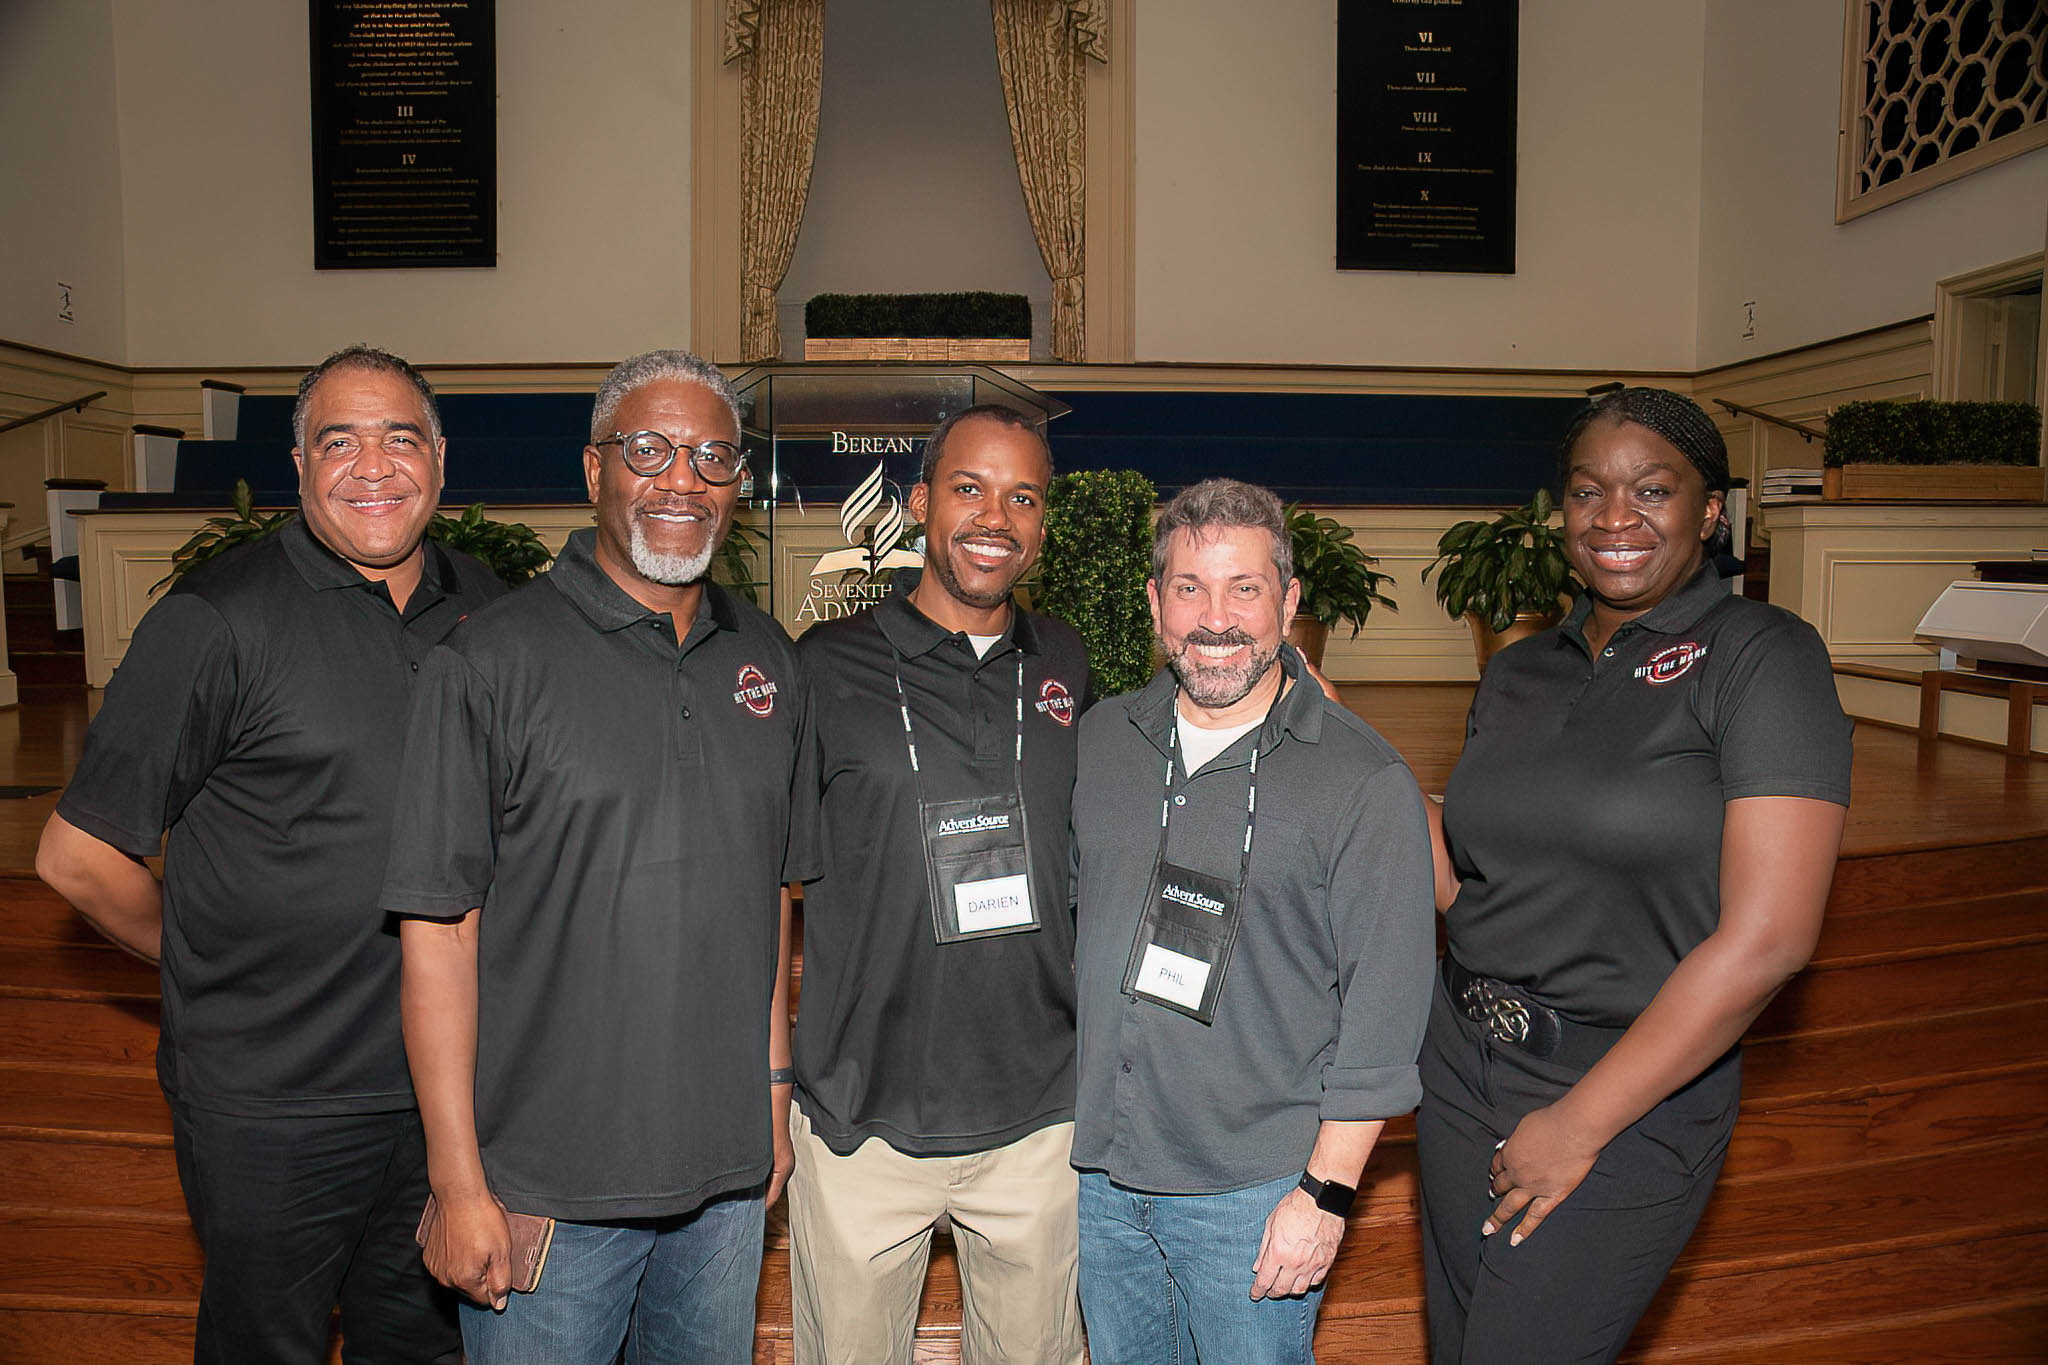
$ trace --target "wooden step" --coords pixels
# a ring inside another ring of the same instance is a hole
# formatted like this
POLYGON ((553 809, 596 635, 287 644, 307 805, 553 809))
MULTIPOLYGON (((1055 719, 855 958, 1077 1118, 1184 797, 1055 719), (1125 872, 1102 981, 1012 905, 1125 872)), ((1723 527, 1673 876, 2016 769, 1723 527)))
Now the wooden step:
POLYGON ((94 945, 107 945, 107 940, 81 918, 65 900, 31 874, 0 874, 0 945, 11 946, 17 942, 94 945))
POLYGON ((1872 1161, 2048 1130, 2048 1067, 2038 1067, 2013 1074, 1857 1098, 1779 1107, 1746 1101, 1732 1140, 1721 1180, 1724 1185, 1750 1179, 1794 1174, 1811 1179, 1872 1161))
POLYGON ((1718 1191, 1678 1264, 1696 1272, 1707 1266, 1753 1269, 1811 1263, 1915 1245, 1930 1246, 2048 1231, 2048 1132, 1870 1164, 1829 1180, 1757 1180, 1733 1182, 1718 1191))
POLYGON ((0 994, 46 999, 155 1000, 160 997, 160 969, 108 943, 95 944, 30 942, 17 942, 0 946, 0 994))
POLYGON ((153 1068, 160 1007, 155 1001, 100 1001, 42 1000, 0 995, 0 1063, 35 1064, 83 1064, 145 1070, 153 1068))
POLYGON ((0 1307, 0 1359, 20 1365, 73 1365, 85 1362, 106 1362, 121 1365, 191 1365, 196 1301, 186 1311, 132 1312, 0 1307))
POLYGON ((0 1134, 117 1142, 168 1149, 171 1142, 171 1118, 152 1069, 93 1070, 17 1064, 0 1066, 0 1134))
POLYGON ((1346 1365, 1415 1365, 1427 1359, 1425 1317, 1419 1309, 1404 1309, 1394 1312, 1346 1313, 1326 1295, 1313 1340, 1318 1360, 1346 1365))
POLYGON ((1965 1078, 1984 1078, 2038 1069, 2048 1062, 2048 1030, 2041 1027, 2042 1006, 2030 1000, 1918 1020, 1902 1020, 1814 1034, 1781 1037, 1744 1047, 1744 1107, 1763 1109, 1945 1086, 1965 1078))
POLYGON ((2048 941, 2013 946, 1882 960, 1870 964, 1809 969, 1787 986, 1750 1027, 1749 1038, 1759 1041, 1781 1036, 1974 1009, 1986 1003, 2044 999, 2048 994, 2048 941))
POLYGON ((167 1147, 0 1135, 0 1205, 53 1212, 70 1209, 140 1218, 167 1218, 183 1224, 187 1214, 173 1154, 167 1147))
MULTIPOLYGON (((83 685, 88 681, 82 646, 73 649, 43 650, 8 648, 9 665, 21 686, 42 685, 83 685)), ((60 637, 69 633, 59 632, 60 637)))
MULTIPOLYGON (((1879 1250, 1869 1255, 1832 1257, 1808 1264, 1743 1274, 1703 1274, 1691 1267, 1677 1270, 1638 1328, 1625 1360, 1762 1361, 1844 1359, 1840 1346, 1811 1357, 1807 1348, 1828 1339, 1847 1340, 1869 1331, 1904 1333, 1955 1306, 2024 1324, 2037 1334, 2044 1330, 2042 1258, 2048 1255, 2048 1234, 2034 1233, 1975 1241, 1879 1250)), ((1979 1359, 1972 1356, 1875 1354, 1851 1359, 1944 1361, 1979 1359)))
POLYGON ((1894 957, 2048 941, 2048 891, 2031 890, 1995 896, 1912 906, 1887 907, 1855 914, 1829 915, 1825 920, 1810 970, 1862 964, 1894 957))
POLYGON ((1983 1306, 1930 1318, 1896 1319, 1861 1328, 1832 1331, 1823 1336, 1796 1327, 1784 1333, 1737 1343, 1708 1343, 1690 1351, 1682 1349, 1626 1358, 1631 1361, 1724 1362, 1728 1365, 1749 1365, 1756 1361, 1795 1362, 1799 1365, 1990 1365, 2039 1365, 2048 1358, 2048 1310, 2037 1300, 1983 1306))
POLYGON ((196 1302, 201 1280, 201 1252, 188 1224, 170 1220, 141 1220, 106 1214, 11 1209, 5 1212, 9 1269, 7 1296, 34 1306, 55 1307, 62 1301, 130 1300, 147 1309, 196 1302))
POLYGON ((1927 905, 1969 897, 2000 895, 2048 887, 2048 836, 1844 858, 1838 863, 1828 903, 1830 917, 1907 905, 1927 905))

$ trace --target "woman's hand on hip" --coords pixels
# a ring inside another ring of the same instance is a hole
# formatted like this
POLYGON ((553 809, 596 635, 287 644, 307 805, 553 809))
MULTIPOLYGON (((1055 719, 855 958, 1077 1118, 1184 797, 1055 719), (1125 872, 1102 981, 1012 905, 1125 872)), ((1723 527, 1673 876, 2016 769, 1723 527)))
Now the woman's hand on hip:
POLYGON ((1521 1220, 1509 1237, 1510 1246, 1520 1245, 1578 1187, 1597 1160, 1603 1145, 1578 1132, 1556 1104, 1530 1111, 1492 1155, 1489 1167, 1489 1194, 1498 1201, 1481 1230, 1489 1237, 1521 1216, 1521 1220))

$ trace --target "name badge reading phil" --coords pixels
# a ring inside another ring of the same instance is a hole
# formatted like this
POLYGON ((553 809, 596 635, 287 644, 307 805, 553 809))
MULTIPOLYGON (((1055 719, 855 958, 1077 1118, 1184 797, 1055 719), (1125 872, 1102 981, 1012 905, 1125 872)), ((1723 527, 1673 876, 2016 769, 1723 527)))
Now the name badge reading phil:
POLYGON ((1212 1022, 1238 928, 1238 889, 1233 883, 1163 861, 1156 868, 1144 911, 1139 922, 1124 983, 1125 992, 1169 1008, 1207 1024, 1212 1022))
POLYGON ((941 944, 1040 928, 1031 884, 1024 812, 1016 793, 998 796, 923 805, 923 838, 936 941, 941 944))

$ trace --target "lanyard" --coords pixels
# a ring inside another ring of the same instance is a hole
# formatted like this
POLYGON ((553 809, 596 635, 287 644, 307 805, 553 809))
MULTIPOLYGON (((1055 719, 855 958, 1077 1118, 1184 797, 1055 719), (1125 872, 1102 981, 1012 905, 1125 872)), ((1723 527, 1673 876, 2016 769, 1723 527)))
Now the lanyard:
MULTIPOLYGON (((897 693, 910 765, 919 788, 920 800, 923 800, 920 763, 914 739, 914 729, 901 676, 902 655, 892 646, 892 675, 897 693)), ((1015 675, 1015 741, 1013 751, 1013 767, 1017 789, 1021 798, 1021 763, 1024 728, 1024 651, 1018 648, 1015 675)))
MULTIPOLYGON (((1257 773, 1259 754, 1259 740, 1265 724, 1262 719, 1260 728, 1253 732, 1254 742, 1250 763, 1246 808, 1246 822, 1237 887, 1240 896, 1247 885, 1255 821, 1257 773)), ((1174 760, 1177 749, 1178 718, 1176 693, 1174 723, 1169 730, 1162 801, 1161 832, 1155 865, 1164 865, 1166 856, 1172 798, 1174 760)))

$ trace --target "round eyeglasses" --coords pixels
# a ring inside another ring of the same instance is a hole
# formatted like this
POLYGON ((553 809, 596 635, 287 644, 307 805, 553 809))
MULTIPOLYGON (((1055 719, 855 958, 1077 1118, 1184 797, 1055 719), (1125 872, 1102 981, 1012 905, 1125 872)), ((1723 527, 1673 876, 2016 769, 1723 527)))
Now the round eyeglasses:
POLYGON ((746 461, 745 454, 736 444, 721 440, 710 440, 692 447, 679 447, 660 432, 644 430, 629 434, 621 433, 591 443, 598 447, 619 445, 625 465, 634 473, 643 477, 656 476, 669 469, 679 454, 686 450, 689 465, 704 483, 715 486, 730 485, 742 475, 746 461))

